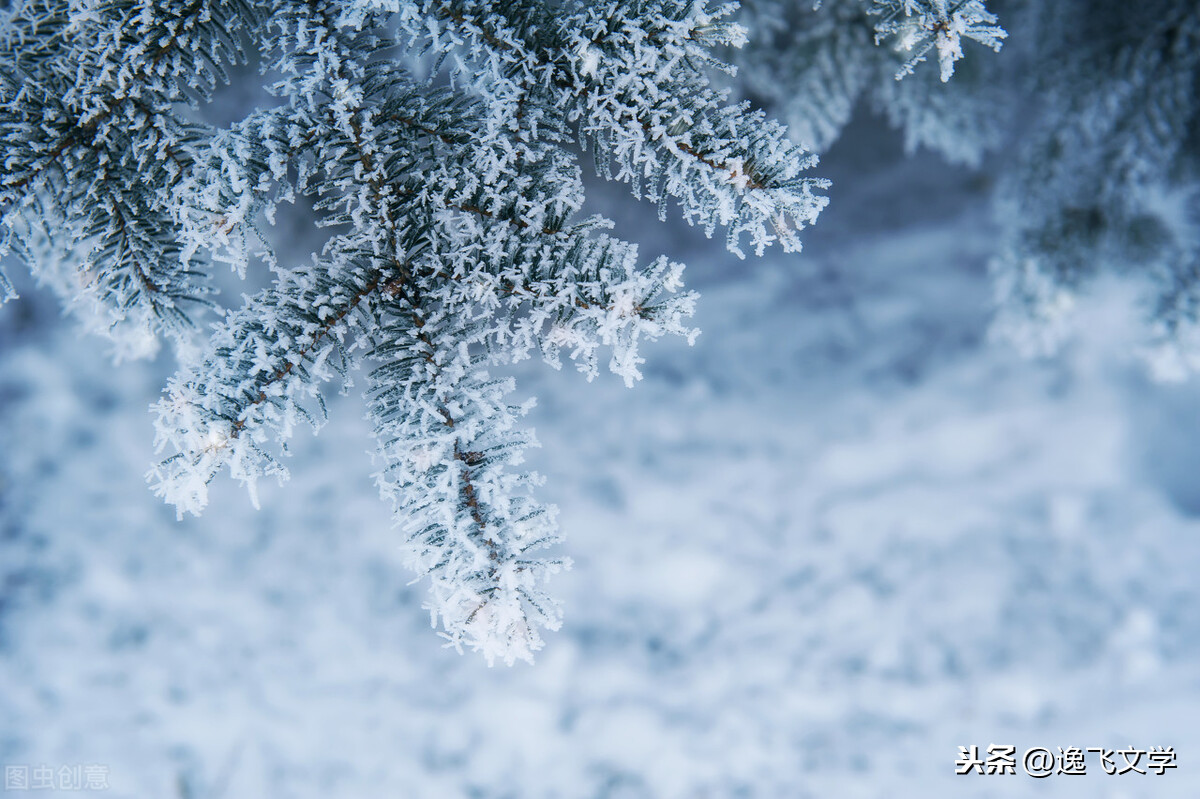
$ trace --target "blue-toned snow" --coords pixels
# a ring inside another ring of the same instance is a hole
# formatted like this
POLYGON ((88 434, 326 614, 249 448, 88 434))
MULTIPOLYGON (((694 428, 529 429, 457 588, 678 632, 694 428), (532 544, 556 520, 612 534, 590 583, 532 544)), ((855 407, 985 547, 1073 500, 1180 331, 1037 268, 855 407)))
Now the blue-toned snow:
POLYGON ((1155 385, 1132 354, 1130 286, 1101 285, 1078 311, 1080 332, 1055 359, 1028 362, 987 336, 991 292, 985 265, 995 246, 982 180, 928 158, 903 161, 893 137, 862 121, 819 170, 835 179, 833 204, 807 238, 805 254, 739 261, 677 221, 660 225, 616 188, 597 189, 620 234, 688 262, 687 283, 701 292, 698 342, 646 346, 645 379, 634 389, 528 363, 518 366, 519 394, 540 398, 530 418, 544 446, 532 457, 560 514, 574 568, 553 582, 567 615, 533 667, 496 668, 439 646, 371 479, 369 432, 354 394, 332 402, 332 420, 318 437, 298 436, 285 487, 265 487, 259 512, 235 486, 219 481, 205 516, 180 522, 148 492, 142 475, 154 458, 149 413, 171 363, 110 365, 100 341, 81 338, 36 289, 0 311, 0 765, 104 764, 114 799, 600 798, 626 799, 1023 797, 1157 799, 1200 797, 1200 385, 1155 385), (953 776, 959 745, 1176 748, 1180 767, 1164 776, 1104 776, 1093 754, 1087 777, 953 776))

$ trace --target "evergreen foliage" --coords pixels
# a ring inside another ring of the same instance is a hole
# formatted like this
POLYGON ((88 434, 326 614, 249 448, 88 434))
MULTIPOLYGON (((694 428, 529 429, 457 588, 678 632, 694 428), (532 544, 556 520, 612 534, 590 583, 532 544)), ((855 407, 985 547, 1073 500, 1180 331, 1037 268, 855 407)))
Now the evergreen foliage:
POLYGON ((731 58, 742 69, 736 87, 785 118, 794 139, 820 151, 828 149, 864 98, 903 133, 908 151, 927 146, 953 162, 988 170, 1001 240, 993 266, 997 299, 995 331, 1029 353, 1052 353, 1070 329, 1074 301, 1099 275, 1116 274, 1142 284, 1146 325, 1142 335, 1156 375, 1179 379, 1200 369, 1200 142, 1197 98, 1200 94, 1200 7, 1189 0, 1157 0, 1135 4, 1106 0, 993 0, 989 3, 862 0, 746 0, 744 17, 755 39, 731 58), (996 49, 1008 40, 994 9, 1013 38, 997 58, 969 57, 963 38, 996 49), (918 62, 937 58, 938 69, 918 62))
MULTIPOLYGON (((431 581, 429 608, 451 645, 480 650, 489 661, 529 659, 561 617, 543 583, 567 561, 540 553, 559 541, 554 511, 532 495, 540 478, 521 469, 523 450, 537 443, 497 366, 536 356, 557 369, 568 359, 591 380, 603 361, 630 386, 639 378, 640 343, 670 334, 690 338, 694 294, 682 290, 681 265, 662 258, 647 263, 599 217, 584 217, 583 160, 667 215, 672 208, 739 256, 775 245, 790 253, 826 202, 811 153, 831 145, 863 97, 903 130, 908 148, 929 146, 955 162, 978 166, 994 150, 1001 250, 994 263, 1000 310, 996 328, 1035 352, 1053 347, 1075 294, 1104 272, 1132 273, 1149 285, 1147 312, 1160 374, 1182 375, 1200 368, 1200 8, 1189 0, 1138 3, 1026 0, 747 0, 739 25, 732 6, 668 0, 593 3, 363 0, 344 3, 91 0, 17 0, 0 9, 1 246, 13 250, 88 328, 108 336, 118 357, 152 355, 162 338, 172 342, 180 366, 153 412, 164 460, 149 473, 154 490, 185 514, 204 510, 211 481, 224 470, 254 493, 259 478, 287 478, 283 456, 298 424, 321 427, 328 390, 347 390, 363 372, 383 496, 392 503, 412 567, 431 581), (310 203, 329 238, 308 263, 283 263, 271 252, 269 230, 280 203, 310 203), (206 105, 246 63, 259 64, 273 99, 225 127, 202 122, 206 105), (217 267, 269 285, 233 308, 212 287, 217 267), (729 88, 779 113, 788 128, 729 98, 729 88), (998 51, 1008 36, 993 9, 1015 35, 998 58, 967 52, 976 45, 998 51)), ((0 273, 0 299, 16 294, 0 273)))
POLYGON ((163 335, 175 343, 180 368, 155 408, 158 444, 167 456, 149 475, 154 489, 182 513, 203 510, 209 484, 222 469, 252 490, 260 477, 287 477, 280 455, 299 423, 322 424, 327 386, 348 387, 355 369, 366 368, 369 411, 378 443, 380 492, 394 504, 412 567, 431 581, 429 609, 450 643, 510 663, 541 647, 540 628, 557 628, 561 612, 541 585, 565 560, 536 554, 559 540, 553 512, 530 495, 539 478, 520 471, 521 452, 535 441, 518 423, 527 406, 510 404, 511 382, 492 377, 488 367, 537 354, 556 368, 566 356, 591 379, 605 351, 609 368, 630 384, 639 377, 639 343, 668 334, 687 336, 694 295, 681 291, 681 266, 662 259, 643 265, 635 246, 600 232, 605 220, 579 217, 584 201, 579 155, 587 151, 601 175, 628 183, 633 191, 712 233, 723 226, 729 250, 800 249, 796 235, 824 206, 823 181, 805 175, 815 162, 787 139, 784 128, 743 106, 730 106, 709 81, 713 47, 742 44, 745 30, 727 20, 733 7, 667 0, 598 4, 358 1, 335 5, 287 0, 266 2, 21 0, 2 11, 0 50, 0 134, 6 146, 0 197, 6 243, 94 329, 112 338, 120 355, 149 354, 163 335), (307 198, 332 235, 310 264, 278 264, 260 227, 281 202, 307 198), (231 67, 251 59, 261 64, 278 104, 260 108, 223 130, 195 121, 231 67), (264 263, 274 283, 236 308, 220 309, 209 278, 220 263, 242 274, 264 263), (210 306, 222 314, 205 341, 196 323, 210 306), (432 64, 426 79, 405 69, 416 51, 432 64))
POLYGON ((1005 246, 995 265, 1001 310, 998 328, 1030 352, 1050 352, 1062 337, 1075 296, 1100 274, 1113 273, 1134 277, 1145 284, 1147 335, 1153 366, 1161 377, 1182 377, 1200 367, 1200 125, 1200 6, 1188 0, 1154 0, 1142 4, 1073 2, 1028 4, 1022 11, 1028 41, 1023 50, 1021 74, 1027 76, 1019 96, 1025 98, 1017 162, 1002 173, 997 199, 1005 246))
POLYGON ((860 99, 866 97, 905 133, 908 150, 927 145, 959 163, 978 164, 984 151, 998 140, 994 114, 998 94, 989 80, 996 65, 989 59, 973 58, 964 61, 963 39, 998 51, 1008 35, 981 0, 758 0, 746 0, 744 16, 755 41, 732 57, 741 70, 740 87, 780 110, 794 139, 822 152, 837 139, 860 99), (931 58, 937 61, 937 69, 919 66, 931 58))

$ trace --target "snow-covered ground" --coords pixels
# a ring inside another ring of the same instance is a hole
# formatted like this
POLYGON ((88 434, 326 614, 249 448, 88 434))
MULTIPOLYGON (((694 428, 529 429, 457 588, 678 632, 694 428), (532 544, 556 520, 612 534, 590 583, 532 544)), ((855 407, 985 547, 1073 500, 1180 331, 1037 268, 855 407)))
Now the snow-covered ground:
POLYGON ((421 607, 424 590, 403 568, 386 506, 374 494, 368 432, 357 397, 336 398, 321 436, 297 438, 290 484, 263 491, 261 511, 224 481, 204 517, 180 522, 148 492, 142 475, 154 458, 148 405, 157 396, 171 363, 109 364, 99 341, 81 338, 36 290, 0 313, 0 765, 103 765, 112 796, 134 799, 443 798, 1005 797, 1176 798, 1200 796, 1200 424, 1200 385, 1156 386, 1129 352, 1127 287, 1102 286, 1080 310, 1080 335, 1057 358, 1035 363, 988 339, 992 238, 981 180, 924 158, 906 162, 868 120, 832 152, 821 172, 836 179, 831 208, 808 236, 805 255, 739 262, 680 223, 641 227, 648 211, 606 188, 597 205, 617 217, 618 233, 688 262, 688 285, 701 291, 698 342, 648 345, 644 381, 635 388, 525 363, 516 368, 520 392, 540 398, 530 418, 544 446, 532 458, 547 480, 541 496, 557 504, 574 569, 555 578, 567 619, 532 666, 488 668, 480 657, 443 650, 421 607), (960 745, 1033 747, 1176 748, 1179 766, 1165 775, 1104 775, 1093 753, 1085 776, 954 776, 960 745))

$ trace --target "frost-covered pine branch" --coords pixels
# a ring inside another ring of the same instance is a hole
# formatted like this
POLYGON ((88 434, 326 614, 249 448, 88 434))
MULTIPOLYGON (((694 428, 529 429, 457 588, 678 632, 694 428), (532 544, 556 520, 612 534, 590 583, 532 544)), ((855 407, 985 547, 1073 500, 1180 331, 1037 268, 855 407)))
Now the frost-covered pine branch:
POLYGON ((169 214, 172 191, 191 167, 195 151, 205 145, 205 132, 187 119, 186 106, 206 102, 225 79, 225 68, 243 60, 242 36, 262 23, 257 5, 243 2, 82 3, 63 0, 18 0, 1 12, 0 29, 0 138, 4 143, 4 170, 0 190, 0 210, 5 244, 15 248, 37 274, 83 315, 86 326, 107 332, 121 353, 144 354, 162 333, 181 341, 191 333, 189 306, 208 304, 211 292, 202 273, 189 268, 179 257, 178 231, 169 214))
POLYGON ((1002 240, 993 265, 998 312, 994 329, 1029 353, 1051 352, 1071 327, 1071 311, 1078 297, 1099 275, 1112 274, 1141 283, 1147 352, 1158 375, 1182 377, 1200 369, 1200 153, 1200 71, 1200 6, 1187 0, 1154 0, 1134 4, 1111 0, 994 0, 986 5, 975 0, 746 0, 745 18, 756 39, 732 58, 739 67, 738 89, 784 117, 794 138, 819 151, 833 143, 863 97, 905 134, 906 147, 928 146, 955 162, 981 167, 985 152, 996 153, 979 188, 991 187, 1002 240), (970 42, 997 50, 1008 38, 991 9, 1001 12, 1014 37, 1000 58, 974 57, 965 51, 970 42), (937 59, 938 69, 918 62, 937 59))
POLYGON ((840 135, 859 99, 866 97, 904 133, 908 150, 927 145, 956 162, 975 164, 999 139, 994 121, 999 109, 991 59, 976 57, 964 60, 963 39, 998 51, 1007 35, 982 0, 745 0, 744 16, 754 36, 752 45, 733 55, 742 89, 780 110, 794 139, 822 152, 840 135), (932 56, 938 69, 917 67, 932 56))
POLYGON ((998 51, 1007 35, 1006 31, 997 25, 997 17, 986 9, 983 0, 873 0, 867 14, 875 18, 875 40, 877 44, 887 43, 906 60, 896 75, 898 79, 908 74, 932 52, 936 51, 940 79, 943 83, 949 81, 955 70, 955 64, 963 57, 962 40, 969 39, 998 51))
POLYGON ((635 195, 657 203, 662 218, 671 199, 678 203, 687 222, 702 224, 710 235, 718 225, 726 227, 729 250, 741 255, 740 238, 745 233, 757 252, 777 240, 788 250, 799 249, 794 230, 812 222, 825 201, 813 193, 824 184, 802 174, 816 163, 788 144, 785 128, 744 106, 726 106, 724 94, 711 87, 704 67, 719 66, 709 50, 717 45, 742 45, 745 29, 726 20, 735 6, 708 7, 694 2, 659 1, 590 3, 573 13, 560 12, 547 20, 537 3, 509 3, 499 12, 488 2, 431 2, 402 15, 410 38, 448 56, 466 42, 469 58, 449 58, 459 79, 472 85, 505 114, 499 125, 525 124, 538 132, 550 120, 558 130, 571 131, 591 152, 600 175, 629 183, 635 195))
POLYGON ((512 383, 492 375, 495 366, 536 355, 557 368, 567 357, 591 379, 602 362, 631 385, 639 376, 639 344, 662 335, 694 335, 686 325, 695 297, 681 290, 681 266, 663 259, 642 264, 635 246, 603 233, 604 219, 578 218, 585 201, 579 156, 586 151, 601 175, 624 181, 667 213, 671 205, 710 234, 723 226, 729 250, 800 247, 796 235, 824 206, 823 181, 805 176, 815 160, 789 142, 783 127, 725 99, 709 82, 713 46, 742 43, 746 33, 727 19, 732 9, 691 2, 561 3, 386 2, 155 3, 37 1, 5 9, 0 64, 6 156, 1 199, 5 232, 36 274, 95 314, 113 340, 143 342, 171 336, 181 365, 155 409, 158 444, 167 456, 149 475, 155 491, 184 513, 204 510, 210 482, 224 470, 253 491, 258 479, 287 477, 283 456, 298 425, 321 426, 329 387, 348 388, 355 370, 366 370, 381 493, 393 503, 411 567, 431 581, 429 609, 451 644, 482 651, 488 661, 530 659, 561 614, 542 584, 566 559, 538 554, 559 540, 553 512, 530 493, 541 478, 520 471, 521 452, 536 441, 519 423, 528 406, 511 402, 512 383), (252 58, 260 63, 277 101, 220 130, 196 121, 229 66, 252 58), (280 263, 270 251, 268 225, 280 203, 309 200, 329 239, 309 263, 280 263), (243 276, 263 265, 273 273, 272 284, 221 315, 206 343, 194 336, 194 308, 217 304, 206 278, 221 263, 243 276), (426 78, 408 71, 414 54, 426 61, 426 78))
POLYGON ((1034 5, 1032 27, 1041 37, 1029 47, 1027 97, 1034 98, 1018 159, 1000 183, 999 202, 1005 249, 995 264, 1001 311, 997 329, 1033 352, 1051 351, 1060 339, 1076 296, 1098 275, 1114 272, 1143 282, 1153 364, 1161 376, 1181 377, 1200 368, 1200 147, 1200 101, 1200 6, 1186 0, 1154 0, 1142 4, 1069 2, 1034 5))

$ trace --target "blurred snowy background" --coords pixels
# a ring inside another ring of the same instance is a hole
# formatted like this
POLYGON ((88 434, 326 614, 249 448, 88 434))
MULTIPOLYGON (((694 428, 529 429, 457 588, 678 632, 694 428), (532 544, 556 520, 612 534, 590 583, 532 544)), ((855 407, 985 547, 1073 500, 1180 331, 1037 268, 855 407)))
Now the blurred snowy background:
POLYGON ((996 250, 986 178, 927 155, 904 158, 899 134, 862 115, 821 164, 833 181, 832 202, 799 255, 739 261, 677 220, 661 225, 619 189, 595 186, 595 205, 650 257, 663 252, 688 263, 686 282, 701 293, 696 346, 670 342, 646 348, 645 380, 632 391, 608 375, 593 383, 534 364, 520 366, 520 391, 537 396, 535 467, 549 479, 540 496, 557 504, 574 569, 554 580, 567 617, 534 666, 496 667, 441 647, 403 563, 363 453, 372 447, 358 397, 337 398, 321 436, 297 438, 286 487, 265 487, 259 512, 235 486, 219 479, 207 515, 180 521, 146 489, 143 475, 154 459, 149 406, 174 367, 169 358, 112 366, 99 339, 81 337, 48 295, 27 284, 0 317, 0 765, 104 764, 111 796, 137 799, 428 798, 1023 797, 1158 798, 1199 796, 1200 720, 1200 386, 1154 384, 1132 352, 1126 320, 1138 313, 1129 288, 1099 284, 1079 309, 1080 335, 1053 358, 1030 362, 987 336, 992 309, 987 263, 996 250), (960 745, 1176 748, 1180 766, 1164 775, 1106 776, 1090 754, 1087 777, 954 776, 960 745))

